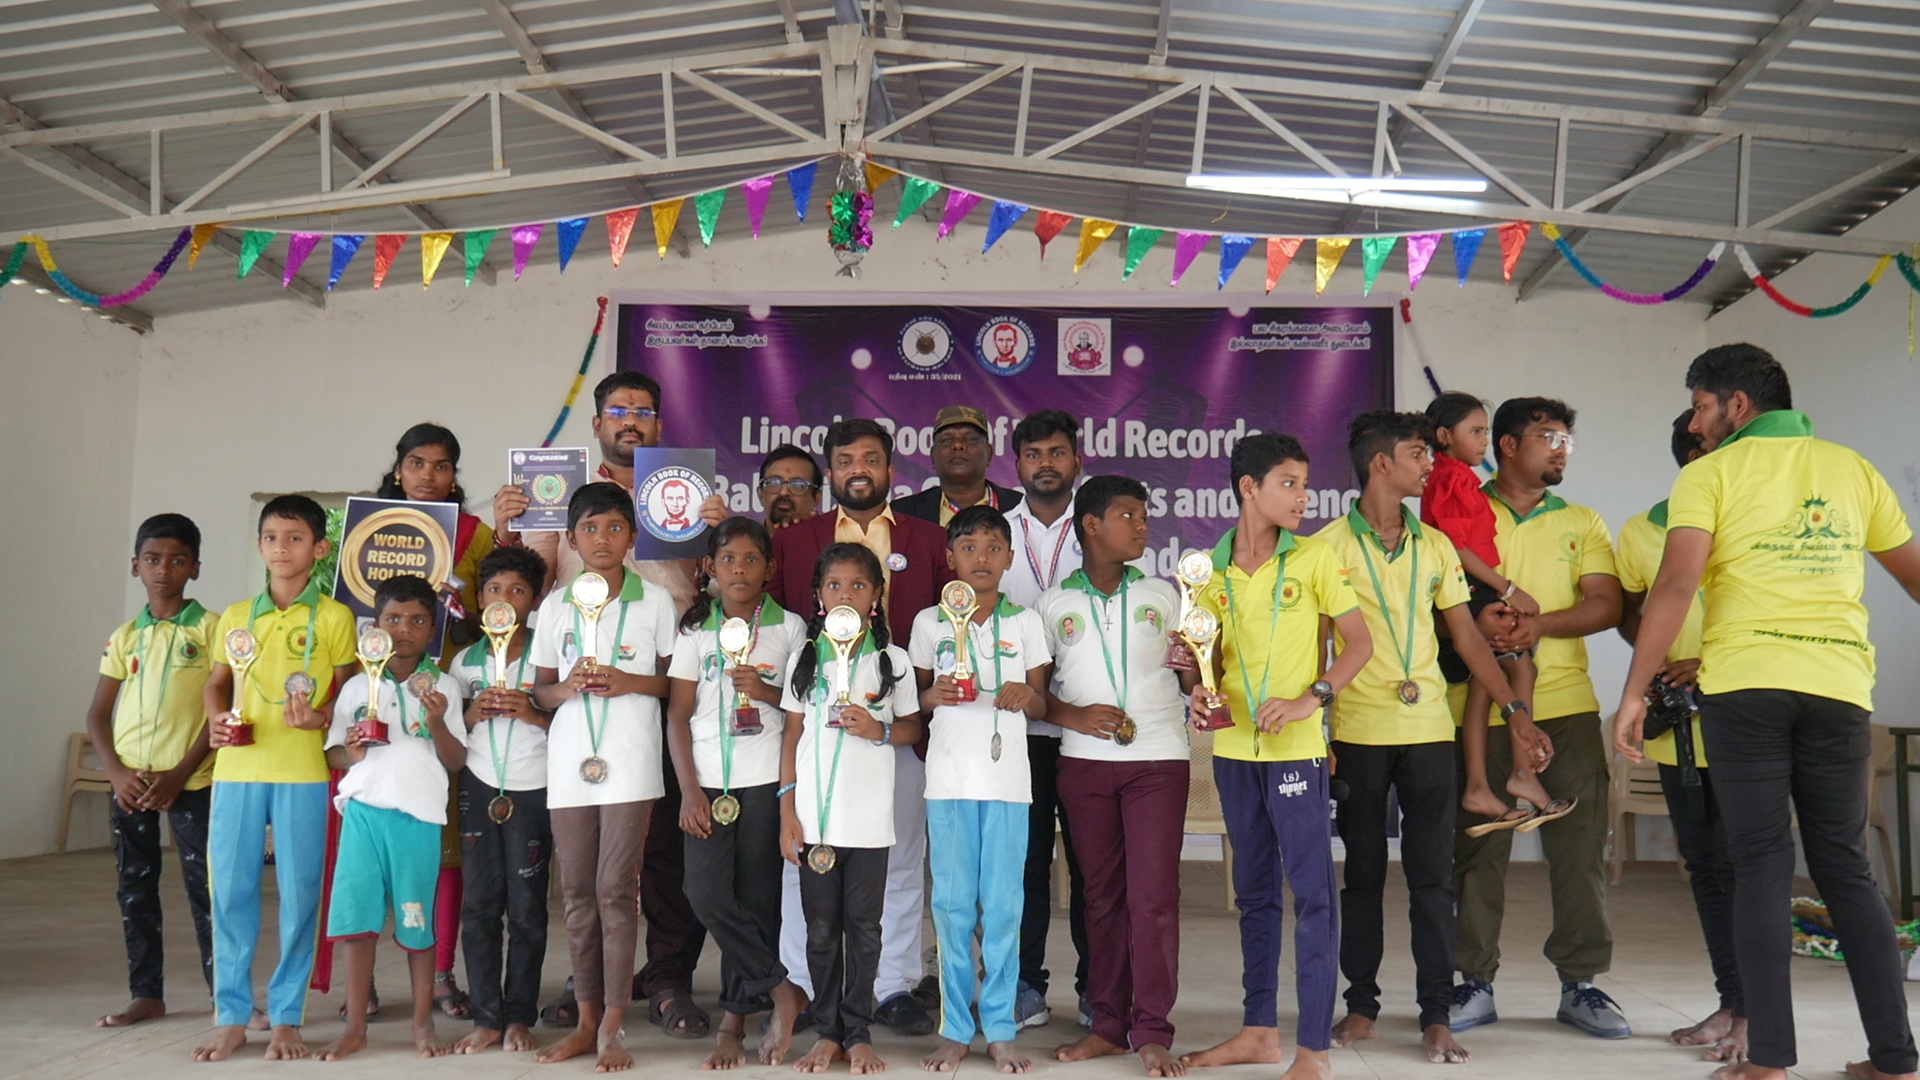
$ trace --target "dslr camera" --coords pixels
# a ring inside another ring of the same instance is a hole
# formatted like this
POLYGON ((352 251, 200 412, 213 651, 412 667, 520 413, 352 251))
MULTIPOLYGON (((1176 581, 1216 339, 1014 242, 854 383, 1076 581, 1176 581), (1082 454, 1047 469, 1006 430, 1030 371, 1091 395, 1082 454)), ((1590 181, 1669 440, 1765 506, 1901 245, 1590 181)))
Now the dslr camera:
POLYGON ((1696 710, 1691 694, 1687 690, 1670 685, 1662 677, 1655 675, 1646 694, 1648 710, 1643 726, 1642 739, 1650 740, 1668 732, 1691 717, 1696 710))

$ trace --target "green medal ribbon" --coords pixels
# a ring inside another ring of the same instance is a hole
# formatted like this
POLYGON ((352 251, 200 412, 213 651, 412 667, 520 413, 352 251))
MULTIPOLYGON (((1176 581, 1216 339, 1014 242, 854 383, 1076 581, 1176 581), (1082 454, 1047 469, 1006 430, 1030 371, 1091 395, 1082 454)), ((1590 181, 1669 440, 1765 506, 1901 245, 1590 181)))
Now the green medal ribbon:
MULTIPOLYGON (((509 717, 505 749, 496 746, 495 736, 498 717, 489 717, 488 722, 489 749, 496 776, 497 786, 500 795, 506 796, 505 782, 506 760, 510 758, 512 740, 515 727, 519 720, 509 717)), ((523 643, 522 654, 511 683, 499 684, 502 688, 518 689, 523 682, 531 642, 523 643)), ((482 661, 482 671, 486 670, 484 655, 482 661)), ((481 641, 476 647, 485 646, 481 641)))
MULTIPOLYGON (((1367 545, 1367 536, 1360 536, 1360 544, 1371 582, 1397 656, 1401 662, 1404 680, 1412 681, 1411 664, 1417 615, 1416 603, 1419 578, 1419 549, 1417 540, 1410 534, 1403 534, 1403 542, 1412 548, 1408 591, 1407 630, 1403 640, 1396 626, 1393 614, 1388 607, 1381 581, 1367 545)), ((1386 555, 1384 542, 1380 541, 1382 554, 1386 555)), ((1413 705, 1402 697, 1403 704, 1413 705)))
MULTIPOLYGON (((1123 567, 1121 583, 1117 593, 1121 608, 1120 640, 1121 644, 1121 673, 1124 679, 1115 677, 1111 653, 1102 620, 1093 616, 1092 607, 1096 592, 1089 578, 1082 574, 1083 589, 1089 600, 1089 615, 1100 641, 1110 683, 1115 693, 1117 706, 1124 717, 1127 712, 1128 691, 1130 687, 1130 668, 1128 662, 1128 625, 1130 618, 1127 603, 1128 579, 1123 567)), ((1103 612, 1108 610, 1113 597, 1103 596, 1103 612)))
MULTIPOLYGON (((1269 633, 1259 694, 1255 696, 1245 661, 1245 650, 1236 645, 1236 658, 1246 700, 1249 719, 1252 722, 1261 703, 1265 702, 1270 678, 1273 642, 1285 579, 1285 569, 1288 553, 1284 551, 1277 556, 1276 576, 1271 599, 1269 633)), ((1229 614, 1233 621, 1237 639, 1240 635, 1240 606, 1234 601, 1230 572, 1222 572, 1229 614)), ((1260 733, 1256 727, 1254 741, 1256 757, 1260 746, 1260 733)))
MULTIPOLYGON (((995 673, 995 684, 991 689, 995 694, 1004 684, 1000 649, 1001 611, 1006 602, 1003 595, 993 610, 992 629, 992 649, 995 673)), ((960 641, 964 639, 970 661, 976 658, 971 635, 973 627, 970 619, 964 627, 952 624, 951 616, 947 616, 956 636, 956 652, 960 641)), ((1000 709, 994 708, 993 735, 999 736, 1000 709)), ((946 615, 945 609, 941 607, 942 614, 946 615)), ((981 686, 979 690, 989 689, 981 686)))
MULTIPOLYGON (((593 756, 598 757, 600 744, 609 716, 609 706, 603 700, 599 725, 595 726, 592 705, 596 695, 589 693, 584 695, 584 704, 593 756)), ((620 601, 620 613, 616 626, 613 663, 609 666, 617 668, 619 647, 624 635, 624 627, 630 604, 624 597, 620 601)), ((583 627, 578 608, 574 607, 573 612, 574 637, 585 657, 586 645, 583 636, 583 627)), ((595 642, 595 652, 599 645, 595 642)))
MULTIPOLYGON (((819 836, 818 844, 827 845, 827 829, 841 755, 845 745, 846 729, 842 727, 832 729, 838 737, 830 771, 823 782, 820 773, 821 748, 817 738, 815 750, 815 772, 819 803, 817 813, 819 836)), ((827 730, 825 717, 827 693, 821 693, 816 708, 816 730, 823 734, 827 730)), ((862 648, 855 651, 850 661, 847 675, 849 692, 854 688, 860 656, 867 650, 862 648)), ((816 640, 816 648, 824 646, 824 639, 816 640)), ((871 643, 870 632, 862 644, 871 643)))
MULTIPOLYGON (((310 582, 308 588, 292 603, 306 603, 309 610, 301 670, 311 678, 310 663, 314 644, 318 597, 314 584, 310 582)), ((248 633, 253 635, 253 629, 264 609, 277 610, 269 590, 263 590, 252 603, 248 623, 248 633)), ((271 697, 255 686, 256 694, 269 705, 284 706, 288 699, 271 697)), ((249 668, 248 684, 253 686, 251 678, 252 669, 249 668)))
MULTIPOLYGON (((409 734, 424 739, 432 739, 426 723, 424 702, 422 706, 420 721, 417 729, 407 721, 407 699, 409 695, 399 677, 389 669, 384 669, 383 680, 393 684, 398 705, 399 719, 403 730, 409 734)), ((437 677, 441 673, 430 657, 423 655, 413 674, 425 672, 437 677)), ((376 709, 378 688, 374 686, 369 692, 377 698, 369 705, 370 710, 376 709)))

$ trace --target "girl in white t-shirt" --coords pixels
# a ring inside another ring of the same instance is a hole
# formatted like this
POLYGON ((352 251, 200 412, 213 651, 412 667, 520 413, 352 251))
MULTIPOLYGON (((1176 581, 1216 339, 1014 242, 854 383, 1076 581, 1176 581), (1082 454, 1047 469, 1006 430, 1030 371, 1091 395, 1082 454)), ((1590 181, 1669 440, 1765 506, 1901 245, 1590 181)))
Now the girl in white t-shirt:
POLYGON ((875 980, 881 952, 880 921, 885 899, 889 851, 895 841, 893 826, 894 747, 917 743, 922 728, 906 651, 890 643, 883 608, 884 577, 878 558, 865 546, 838 542, 821 553, 812 577, 817 610, 806 626, 809 643, 796 652, 781 705, 786 714, 780 789, 782 854, 801 869, 801 899, 807 925, 807 956, 815 997, 812 1012, 820 1038, 796 1066, 803 1072, 825 1072, 833 1061, 845 1057, 856 1073, 874 1073, 886 1067, 871 1046, 875 980), (827 612, 844 605, 856 611, 864 625, 843 672, 832 643, 822 634, 827 612), (836 705, 843 688, 851 704, 836 705))
POLYGON ((772 538, 758 520, 736 515, 710 532, 701 572, 705 582, 680 622, 669 670, 668 745, 682 794, 678 824, 685 834, 684 889, 722 953, 722 1017, 708 1068, 727 1069, 745 1064, 745 1017, 771 995, 775 1013, 757 1053, 762 1064, 779 1064, 790 1044, 793 1024, 807 1005, 806 995, 790 981, 779 957, 782 892, 779 787, 785 721, 779 684, 795 652, 807 643, 805 620, 781 608, 763 591, 772 566, 772 538), (746 628, 740 641, 733 641, 723 628, 736 621, 746 628))

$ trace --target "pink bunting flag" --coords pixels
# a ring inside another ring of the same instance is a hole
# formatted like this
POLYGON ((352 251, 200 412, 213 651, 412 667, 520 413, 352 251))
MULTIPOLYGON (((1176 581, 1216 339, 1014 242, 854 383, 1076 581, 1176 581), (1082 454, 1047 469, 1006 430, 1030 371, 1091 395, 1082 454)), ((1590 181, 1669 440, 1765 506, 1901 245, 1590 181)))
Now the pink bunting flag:
POLYGON ((288 252, 283 275, 283 287, 288 287, 299 269, 322 237, 317 233, 295 233, 290 237, 288 252))
POLYGON ((1170 285, 1177 287, 1185 271, 1203 249, 1210 238, 1210 234, 1202 232, 1191 232, 1181 231, 1176 234, 1175 256, 1170 285))
POLYGON ((742 191, 748 215, 752 236, 757 239, 759 235, 762 221, 772 184, 772 177, 762 177, 742 183, 742 191))
POLYGON ((615 269, 619 267, 640 209, 636 207, 613 212, 606 215, 606 221, 609 237, 612 262, 615 269))
POLYGON ((944 239, 971 210, 981 199, 980 195, 950 188, 940 224, 937 230, 936 239, 944 239))
POLYGON ((1410 293, 1416 290, 1419 283, 1437 250, 1441 237, 1440 233, 1431 233, 1407 236, 1407 270, 1410 293))
POLYGON ((516 282, 520 279, 531 252, 543 233, 544 223, 516 225, 510 231, 513 256, 513 277, 516 282))

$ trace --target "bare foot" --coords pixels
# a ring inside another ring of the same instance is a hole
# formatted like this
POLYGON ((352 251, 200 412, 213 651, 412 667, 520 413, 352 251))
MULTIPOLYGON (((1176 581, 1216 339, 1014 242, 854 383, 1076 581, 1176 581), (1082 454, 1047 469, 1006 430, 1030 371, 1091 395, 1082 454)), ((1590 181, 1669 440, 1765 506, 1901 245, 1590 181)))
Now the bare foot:
POLYGON ((166 1013, 164 1001, 157 998, 134 998, 122 1012, 102 1015, 96 1022, 97 1027, 112 1027, 129 1026, 147 1020, 163 1017, 166 1013))
MULTIPOLYGON (((301 1035, 299 1027, 292 1025, 276 1025, 271 1028, 268 1047, 264 1059, 281 1061, 305 1059, 311 1056, 310 1052, 301 1035)), ((364 1024, 361 1029, 364 1036, 364 1024)))
POLYGON ((199 1062, 222 1061, 247 1042, 246 1027, 242 1025, 229 1025, 216 1028, 212 1037, 193 1051, 192 1060, 199 1062))
POLYGON ((453 1051, 453 1045, 439 1038, 430 1014, 427 1019, 414 1022, 414 1042, 421 1058, 428 1059, 446 1055, 453 1051))
POLYGON ((452 1049, 454 1053, 466 1055, 477 1054, 502 1041, 502 1032, 483 1026, 476 1026, 471 1033, 457 1041, 452 1049))
POLYGON ((366 1025, 362 1023, 357 1025, 349 1025, 339 1039, 320 1050, 315 1056, 316 1060, 324 1062, 339 1061, 366 1048, 366 1025))
POLYGON ((1745 1061, 1748 1047, 1747 1019, 1737 1018, 1732 1021, 1730 1030, 1702 1055, 1704 1060, 1731 1063, 1739 1063, 1745 1061))
POLYGON ((1278 1029, 1265 1027, 1243 1027, 1238 1033, 1218 1045, 1202 1051, 1183 1055, 1180 1060, 1183 1065, 1196 1068, 1248 1063, 1277 1064, 1283 1060, 1278 1029))
POLYGON ((1344 1048, 1372 1037, 1376 1023, 1373 1019, 1354 1013, 1349 1013, 1334 1025, 1331 1044, 1333 1048, 1344 1048))
POLYGON ((592 1026, 580 1025, 560 1040, 540 1051, 537 1056, 537 1062, 541 1064, 555 1063, 593 1052, 596 1048, 597 1031, 592 1026))
POLYGON ((1126 1048, 1111 1043, 1097 1035, 1091 1033, 1074 1042, 1058 1047, 1054 1052, 1055 1059, 1062 1062, 1071 1062, 1087 1060, 1103 1056, 1123 1055, 1128 1052, 1126 1048))
POLYGON ((1297 1048, 1295 1059, 1282 1075, 1281 1080, 1331 1080, 1333 1070, 1328 1051, 1313 1051, 1303 1048, 1297 1048))
POLYGON ((850 1066, 850 1074, 855 1075, 866 1075, 885 1071, 888 1067, 887 1063, 879 1057, 871 1045, 863 1043, 851 1047, 846 1051, 850 1066))
POLYGON ((1543 809, 1552 803, 1552 798, 1538 779, 1536 774, 1515 772, 1507 780, 1505 786, 1507 792, 1517 798, 1523 798, 1537 809, 1543 809))
POLYGON ((537 1043, 526 1024, 509 1023, 505 1032, 503 1049, 507 1052, 523 1052, 536 1049, 537 1043))
POLYGON ((780 1065, 791 1045, 793 1025, 808 1006, 808 998, 790 981, 782 981, 771 993, 774 1009, 758 1049, 758 1060, 765 1065, 780 1065))
POLYGON ((1422 1043, 1430 1063, 1443 1064, 1463 1064, 1471 1061, 1471 1054, 1455 1041, 1447 1024, 1432 1024, 1423 1028, 1422 1043))
POLYGON ((633 1067, 634 1059, 624 1045, 622 1026, 624 1010, 608 1009, 599 1028, 597 1041, 599 1052, 595 1067, 595 1073, 624 1071, 633 1067))
MULTIPOLYGON (((1785 1069, 1761 1067, 1750 1062, 1723 1065, 1712 1073, 1715 1080, 1787 1080, 1788 1074, 1785 1069)), ((1856 1067, 1866 1063, 1850 1063, 1847 1067, 1847 1072, 1862 1080, 1879 1076, 1876 1070, 1863 1073, 1855 1071, 1856 1067)), ((1870 1064, 1865 1067, 1871 1070, 1870 1064)))
POLYGON ((1491 787, 1479 786, 1467 790, 1461 797, 1461 809, 1471 814, 1491 818, 1499 818, 1511 808, 1491 791, 1491 787))
POLYGON ((1846 1067, 1846 1072, 1859 1080, 1910 1080, 1915 1077, 1916 1073, 1892 1074, 1883 1073, 1868 1062, 1850 1062, 1846 1067))
POLYGON ((1012 1041, 1005 1042, 990 1042, 987 1049, 990 1058, 995 1064, 998 1072, 1012 1074, 1016 1073, 1023 1074, 1031 1070, 1031 1060, 1018 1050, 1012 1041))
POLYGON ((722 1070, 735 1068, 744 1064, 746 1060, 742 1039, 743 1030, 730 1030, 730 1023, 740 1019, 729 1013, 723 1020, 717 1031, 715 1047, 709 1058, 700 1066, 704 1070, 722 1070))
POLYGON ((936 1050, 923 1059, 922 1066, 924 1070, 938 1072, 953 1072, 969 1053, 969 1046, 952 1039, 943 1039, 936 1050))
POLYGON ((1146 1044, 1139 1049, 1137 1053, 1144 1065, 1146 1076, 1155 1078, 1185 1076, 1188 1066, 1178 1059, 1174 1058, 1169 1049, 1155 1044, 1146 1044))
POLYGON ((1724 1008, 1715 1012, 1700 1022, 1689 1027, 1673 1030, 1668 1037, 1672 1044, 1687 1046, 1709 1045, 1717 1042, 1730 1032, 1733 1022, 1731 1011, 1724 1008))
POLYGON ((272 1026, 267 1015, 264 1010, 257 1008, 252 1008, 246 1027, 247 1030, 265 1032, 269 1031, 272 1026))
POLYGON ((844 1059, 845 1055, 840 1045, 832 1040, 818 1039, 811 1049, 796 1062, 794 1070, 805 1073, 825 1073, 833 1062, 844 1059))

